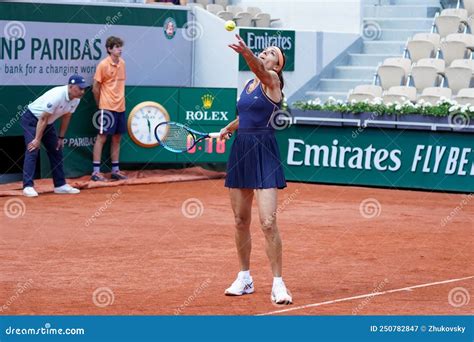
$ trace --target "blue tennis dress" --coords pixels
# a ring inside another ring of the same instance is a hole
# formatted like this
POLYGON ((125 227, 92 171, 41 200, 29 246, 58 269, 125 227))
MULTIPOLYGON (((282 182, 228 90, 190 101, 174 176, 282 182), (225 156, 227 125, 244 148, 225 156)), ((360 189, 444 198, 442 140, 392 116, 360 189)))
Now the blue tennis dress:
POLYGON ((231 188, 263 189, 272 188, 277 188, 281 189, 286 187, 286 183, 280 159, 279 149, 275 136, 275 131, 269 121, 273 113, 280 109, 280 105, 272 101, 264 92, 261 83, 251 92, 247 90, 252 81, 249 81, 242 92, 239 100, 237 104, 237 108, 239 117, 239 124, 235 139, 232 145, 230 154, 227 165, 227 173, 225 186, 231 188))

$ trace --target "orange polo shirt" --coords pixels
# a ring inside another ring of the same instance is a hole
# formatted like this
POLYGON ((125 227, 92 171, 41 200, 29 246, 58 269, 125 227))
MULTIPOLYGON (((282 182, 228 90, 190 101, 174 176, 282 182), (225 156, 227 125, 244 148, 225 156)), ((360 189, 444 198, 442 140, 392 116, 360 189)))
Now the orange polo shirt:
POLYGON ((108 56, 99 63, 96 69, 94 80, 101 84, 100 91, 99 105, 100 109, 105 109, 118 112, 122 112, 125 111, 125 78, 126 80, 125 61, 121 58, 119 58, 119 62, 115 64, 110 56, 108 56))

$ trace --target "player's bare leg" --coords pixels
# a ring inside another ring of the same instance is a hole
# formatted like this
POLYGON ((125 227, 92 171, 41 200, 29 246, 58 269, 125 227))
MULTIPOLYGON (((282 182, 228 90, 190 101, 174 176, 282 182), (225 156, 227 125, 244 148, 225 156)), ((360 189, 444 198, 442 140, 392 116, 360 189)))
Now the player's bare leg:
POLYGON ((237 296, 253 293, 254 291, 254 287, 253 280, 250 274, 250 270, 251 238, 250 230, 251 212, 253 197, 253 189, 230 189, 230 195, 232 208, 234 213, 235 223, 235 241, 241 270, 237 276, 236 280, 232 283, 230 287, 225 290, 225 294, 237 296))
POLYGON ((277 207, 277 189, 260 189, 256 191, 256 197, 260 220, 261 228, 265 236, 265 243, 266 253, 270 261, 272 272, 274 277, 281 277, 282 269, 282 243, 277 225, 276 215, 277 207))
POLYGON ((230 195, 232 208, 234 213, 235 225, 235 240, 241 271, 245 271, 249 270, 250 264, 250 257, 252 245, 250 232, 251 212, 253 197, 253 190, 249 189, 230 189, 230 195))
POLYGON ((272 272, 274 277, 271 295, 271 300, 277 304, 292 304, 292 296, 288 291, 282 278, 282 243, 277 224, 277 188, 272 188, 270 189, 260 189, 256 190, 256 197, 259 213, 261 228, 265 236, 266 253, 270 261, 272 272))

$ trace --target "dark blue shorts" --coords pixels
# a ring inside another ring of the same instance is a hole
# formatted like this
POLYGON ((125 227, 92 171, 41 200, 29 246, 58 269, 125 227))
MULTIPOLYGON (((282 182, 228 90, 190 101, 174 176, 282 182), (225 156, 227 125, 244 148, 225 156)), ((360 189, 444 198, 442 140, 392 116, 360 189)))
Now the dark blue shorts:
POLYGON ((97 117, 97 123, 99 134, 113 135, 118 134, 125 134, 127 131, 127 124, 125 114, 125 112, 120 112, 105 110, 104 108, 102 116, 100 113, 97 117), (102 127, 102 132, 100 131, 102 127))

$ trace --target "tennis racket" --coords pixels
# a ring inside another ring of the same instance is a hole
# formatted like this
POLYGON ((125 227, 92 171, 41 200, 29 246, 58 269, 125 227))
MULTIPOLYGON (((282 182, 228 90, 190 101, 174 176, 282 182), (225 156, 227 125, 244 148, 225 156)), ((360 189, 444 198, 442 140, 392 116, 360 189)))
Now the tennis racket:
POLYGON ((209 133, 205 133, 194 130, 181 123, 173 122, 162 122, 155 127, 154 133, 157 140, 165 149, 175 153, 182 153, 192 149, 197 143, 207 138, 220 138, 220 132, 209 133))

